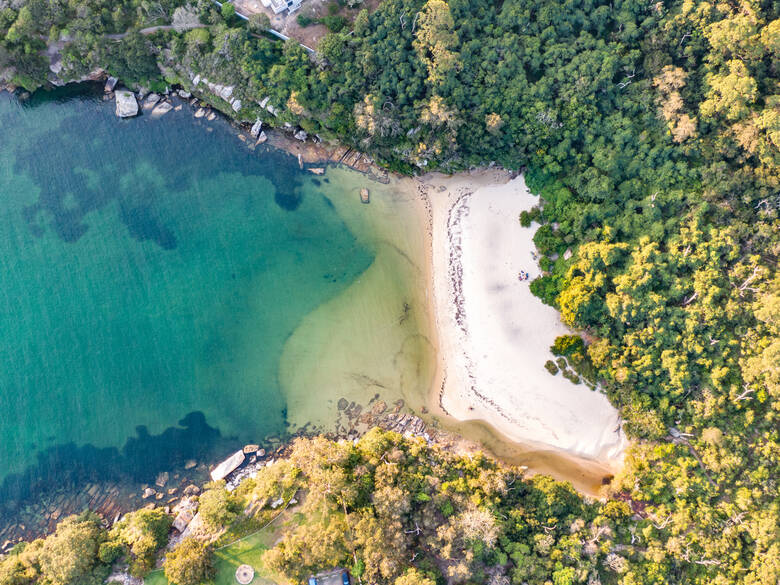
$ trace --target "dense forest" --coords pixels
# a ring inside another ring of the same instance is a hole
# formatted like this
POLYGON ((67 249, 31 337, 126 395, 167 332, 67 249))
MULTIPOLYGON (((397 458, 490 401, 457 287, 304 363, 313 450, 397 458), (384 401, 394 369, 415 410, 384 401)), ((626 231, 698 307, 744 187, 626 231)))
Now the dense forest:
MULTIPOLYGON (((369 464, 370 482, 316 505, 331 506, 340 499, 354 523, 396 521, 406 528, 445 505, 425 486, 455 483, 476 516, 489 514, 495 531, 450 543, 434 541, 440 528, 469 511, 462 502, 414 543, 421 551, 389 561, 366 552, 377 543, 360 542, 367 582, 421 583, 424 579, 485 583, 499 574, 517 583, 588 583, 594 576, 627 585, 672 583, 776 585, 780 579, 780 233, 780 4, 775 0, 709 1, 551 0, 385 0, 373 13, 356 8, 350 25, 323 38, 313 58, 294 42, 282 43, 263 36, 263 22, 244 23, 205 0, 186 6, 180 1, 0 0, 0 78, 33 89, 51 78, 46 48, 62 46, 62 78, 78 79, 97 66, 147 89, 176 84, 204 95, 192 81, 197 75, 231 86, 244 105, 236 115, 245 120, 298 126, 326 140, 338 140, 371 154, 382 164, 401 172, 450 171, 493 163, 522 171, 541 204, 519 219, 542 223, 535 237, 545 275, 531 284, 534 293, 556 308, 586 343, 572 345, 565 358, 584 378, 599 382, 625 419, 634 444, 605 504, 587 504, 556 483, 548 497, 543 479, 510 491, 508 474, 483 462, 486 483, 471 480, 467 462, 453 481, 446 466, 419 471, 423 479, 384 486, 424 497, 381 513, 369 495, 382 484, 369 464), (428 562, 426 552, 439 546, 469 561, 462 574, 428 562), (150 35, 139 34, 140 27, 171 23, 175 28, 150 35), (610 555, 614 567, 605 574, 598 568, 600 555, 610 555), (587 543, 603 526, 610 528, 592 542, 599 551, 589 556, 587 543)), ((280 570, 288 570, 287 554, 307 541, 293 535, 272 557, 280 570)), ((334 454, 333 469, 349 468, 334 454)), ((350 551, 356 542, 332 544, 350 551)))

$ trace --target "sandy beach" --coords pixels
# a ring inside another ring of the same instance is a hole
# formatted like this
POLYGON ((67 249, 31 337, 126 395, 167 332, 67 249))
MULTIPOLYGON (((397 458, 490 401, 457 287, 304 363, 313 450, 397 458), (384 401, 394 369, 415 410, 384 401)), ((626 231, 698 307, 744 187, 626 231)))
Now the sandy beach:
POLYGON ((514 178, 504 171, 489 170, 451 176, 432 174, 417 179, 417 191, 426 203, 429 225, 431 306, 438 340, 438 373, 430 402, 459 421, 483 421, 508 439, 524 446, 525 450, 553 453, 596 464, 600 469, 613 470, 619 466, 626 443, 618 413, 603 394, 582 384, 575 385, 560 374, 552 376, 543 364, 554 357, 549 349, 557 336, 571 333, 560 320, 557 312, 530 293, 529 283, 540 274, 532 238, 538 224, 524 229, 519 222, 519 213, 539 203, 528 190, 521 175, 514 178), (521 271, 528 273, 527 280, 518 278, 521 271))

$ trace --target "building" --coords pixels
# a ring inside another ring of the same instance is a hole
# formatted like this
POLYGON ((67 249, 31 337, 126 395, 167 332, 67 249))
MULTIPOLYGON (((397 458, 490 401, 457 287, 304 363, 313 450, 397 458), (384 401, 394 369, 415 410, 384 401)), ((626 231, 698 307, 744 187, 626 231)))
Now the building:
POLYGON ((350 585, 350 577, 348 571, 342 568, 339 568, 323 572, 310 576, 308 580, 308 585, 350 585))
POLYGON ((286 10, 287 10, 291 13, 299 9, 303 0, 261 0, 263 6, 272 10, 274 14, 278 14, 286 10))

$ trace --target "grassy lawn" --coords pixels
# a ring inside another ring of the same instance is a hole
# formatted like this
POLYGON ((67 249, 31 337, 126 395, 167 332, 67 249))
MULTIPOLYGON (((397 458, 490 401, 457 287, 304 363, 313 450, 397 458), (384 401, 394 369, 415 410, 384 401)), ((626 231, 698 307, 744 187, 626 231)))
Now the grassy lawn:
MULTIPOLYGON (((247 564, 253 567, 256 572, 255 578, 252 582, 253 585, 271 585, 275 582, 266 577, 267 574, 261 562, 262 553, 269 548, 273 540, 273 529, 266 529, 215 552, 217 574, 212 584, 217 585, 236 585, 235 572, 238 566, 242 564, 247 564)), ((166 580, 162 571, 155 571, 147 576, 144 581, 144 585, 168 585, 168 581, 166 580)))

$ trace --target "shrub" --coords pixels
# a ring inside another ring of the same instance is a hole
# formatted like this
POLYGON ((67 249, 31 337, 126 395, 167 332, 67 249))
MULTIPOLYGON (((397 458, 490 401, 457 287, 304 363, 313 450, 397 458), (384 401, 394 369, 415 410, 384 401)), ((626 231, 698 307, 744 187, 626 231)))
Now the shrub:
POLYGON ((525 210, 521 212, 519 219, 522 227, 530 227, 532 222, 540 220, 541 214, 540 208, 536 206, 529 211, 525 210))
POLYGON ((558 373, 559 369, 555 363, 551 360, 547 360, 545 364, 545 368, 551 373, 549 374, 555 375, 558 373))
POLYGON ((550 348, 552 353, 557 356, 570 356, 575 353, 584 354, 584 342, 580 336, 576 335, 563 335, 556 338, 552 347, 550 348))

